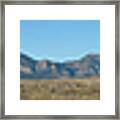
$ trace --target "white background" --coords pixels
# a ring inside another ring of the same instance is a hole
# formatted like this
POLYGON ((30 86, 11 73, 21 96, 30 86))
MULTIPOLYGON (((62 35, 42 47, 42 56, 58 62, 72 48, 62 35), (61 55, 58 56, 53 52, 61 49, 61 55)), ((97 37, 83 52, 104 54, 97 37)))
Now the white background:
POLYGON ((5 114, 8 115, 114 115, 115 113, 115 6, 113 5, 25 5, 6 5, 5 8, 5 114), (19 58, 20 50, 20 20, 100 20, 100 100, 43 100, 20 100, 20 56, 19 58))

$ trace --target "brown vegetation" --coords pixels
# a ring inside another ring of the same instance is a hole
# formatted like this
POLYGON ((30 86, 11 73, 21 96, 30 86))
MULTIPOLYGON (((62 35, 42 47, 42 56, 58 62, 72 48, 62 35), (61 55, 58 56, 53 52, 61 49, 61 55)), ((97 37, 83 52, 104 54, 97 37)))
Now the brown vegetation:
POLYGON ((90 78, 91 79, 84 79, 78 80, 80 79, 72 80, 21 80, 20 83, 20 99, 23 100, 99 100, 100 98, 100 82, 99 78, 94 79, 90 78))

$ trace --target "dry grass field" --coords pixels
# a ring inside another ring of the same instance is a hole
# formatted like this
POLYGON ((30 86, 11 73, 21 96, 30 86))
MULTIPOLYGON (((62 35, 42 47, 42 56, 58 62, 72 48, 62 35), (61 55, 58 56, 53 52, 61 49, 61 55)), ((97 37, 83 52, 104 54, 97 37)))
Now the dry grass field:
POLYGON ((20 83, 20 99, 23 100, 99 100, 100 98, 100 79, 98 78, 89 78, 91 79, 78 80, 80 79, 70 80, 21 80, 20 83))

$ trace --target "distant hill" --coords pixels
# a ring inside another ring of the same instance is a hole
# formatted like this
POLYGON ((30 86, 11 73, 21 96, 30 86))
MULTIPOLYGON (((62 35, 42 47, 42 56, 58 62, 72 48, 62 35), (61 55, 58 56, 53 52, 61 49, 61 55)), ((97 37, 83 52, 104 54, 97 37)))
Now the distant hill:
POLYGON ((98 54, 91 54, 87 55, 81 59, 79 60, 75 60, 61 63, 59 62, 53 62, 49 60, 40 60, 42 61, 35 60, 32 58, 22 53, 20 55, 20 79, 58 79, 73 78, 71 79, 78 78, 85 78, 95 76, 99 76, 100 74, 100 55, 98 54))

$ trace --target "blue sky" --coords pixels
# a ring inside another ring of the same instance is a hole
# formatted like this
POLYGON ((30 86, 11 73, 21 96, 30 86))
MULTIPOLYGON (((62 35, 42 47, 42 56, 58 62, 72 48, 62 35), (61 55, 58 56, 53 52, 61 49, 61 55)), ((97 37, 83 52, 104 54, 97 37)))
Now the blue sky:
POLYGON ((35 59, 41 59, 39 60, 47 59, 55 61, 64 61, 68 60, 79 59, 85 55, 86 54, 96 54, 100 53, 100 21, 98 20, 21 20, 20 23, 20 46, 21 52, 26 54, 34 58, 35 59))

